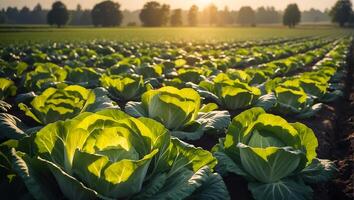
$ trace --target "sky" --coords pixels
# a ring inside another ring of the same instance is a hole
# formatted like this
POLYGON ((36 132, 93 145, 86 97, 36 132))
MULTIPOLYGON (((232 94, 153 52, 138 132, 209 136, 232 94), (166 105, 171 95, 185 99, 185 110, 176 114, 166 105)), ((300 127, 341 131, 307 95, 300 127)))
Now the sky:
MULTIPOLYGON (((201 8, 202 8, 211 3, 214 3, 217 7, 222 8, 227 6, 231 9, 238 9, 243 6, 251 6, 255 8, 262 6, 273 6, 277 9, 284 9, 288 3, 297 3, 301 10, 307 10, 311 8, 314 8, 322 10, 332 7, 337 0, 156 0, 162 3, 170 4, 172 8, 177 8, 188 9, 191 5, 195 4, 201 8)), ((32 8, 39 2, 43 8, 50 8, 52 3, 56 0, 0 0, 0 8, 4 8, 10 6, 22 7, 25 6, 32 8)), ((90 9, 97 3, 103 0, 60 0, 66 4, 69 9, 75 9, 78 3, 85 9, 90 9)), ((142 8, 143 4, 151 0, 112 0, 121 3, 122 9, 135 10, 142 8)))

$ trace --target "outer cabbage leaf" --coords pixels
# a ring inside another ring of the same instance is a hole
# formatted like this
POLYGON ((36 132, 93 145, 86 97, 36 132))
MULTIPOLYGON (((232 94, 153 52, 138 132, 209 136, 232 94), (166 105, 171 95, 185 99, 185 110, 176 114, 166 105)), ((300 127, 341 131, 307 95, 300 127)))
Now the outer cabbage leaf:
POLYGON ((80 67, 74 68, 67 67, 65 68, 68 72, 66 79, 65 79, 68 84, 79 85, 85 87, 96 87, 100 84, 99 83, 100 74, 96 72, 93 68, 84 67, 80 67))
POLYGON ((27 128, 26 126, 21 120, 14 116, 10 114, 4 113, 0 113, 0 136, 0 140, 9 139, 20 139, 26 136, 28 135, 25 132, 27 128))
POLYGON ((280 200, 278 199, 287 200, 308 200, 312 199, 312 192, 313 192, 310 186, 305 185, 304 183, 295 181, 296 180, 289 179, 285 179, 274 183, 269 183, 265 184, 261 183, 250 183, 249 185, 249 189, 252 193, 253 197, 257 200, 280 200))
POLYGON ((12 80, 9 80, 4 78, 0 78, 0 100, 3 100, 11 96, 17 95, 16 94, 17 88, 12 80))

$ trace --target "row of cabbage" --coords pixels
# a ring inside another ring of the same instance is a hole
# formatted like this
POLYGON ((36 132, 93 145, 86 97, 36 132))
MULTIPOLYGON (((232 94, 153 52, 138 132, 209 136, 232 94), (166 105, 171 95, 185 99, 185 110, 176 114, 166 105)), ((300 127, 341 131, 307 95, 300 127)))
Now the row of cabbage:
MULTIPOLYGON (((0 56, 11 63, 1 61, 1 64, 10 68, 25 68, 24 63, 31 64, 49 62, 62 66, 66 65, 72 67, 93 66, 105 69, 106 68, 123 66, 121 70, 131 65, 136 66, 153 67, 157 64, 162 64, 167 61, 173 61, 173 65, 180 67, 184 65, 214 67, 222 70, 231 66, 240 66, 263 63, 277 58, 284 57, 306 51, 311 48, 316 48, 334 39, 315 38, 314 40, 308 40, 304 39, 275 44, 268 46, 263 45, 240 47, 232 45, 232 43, 201 44, 187 43, 158 44, 148 43, 113 43, 71 44, 73 43, 65 44, 57 43, 45 45, 46 44, 31 46, 16 46, 4 47, 0 49, 0 56), (16 66, 18 61, 23 61, 20 66, 16 66)), ((9 76, 14 75, 12 71, 5 71, 4 73, 9 76)), ((172 64, 168 64, 167 69, 172 64)))
POLYGON ((104 70, 97 68, 60 66, 50 63, 39 63, 32 65, 21 63, 4 68, 3 72, 17 70, 13 80, 1 78, 1 114, 0 120, 1 132, 1 166, 0 174, 6 178, 8 188, 26 188, 19 195, 29 195, 37 199, 60 199, 63 195, 69 199, 220 199, 228 199, 229 195, 221 176, 233 173, 243 176, 249 181, 249 188, 255 199, 307 199, 312 197, 312 188, 305 184, 328 180, 335 169, 330 161, 316 158, 317 139, 311 129, 300 123, 289 123, 279 116, 269 114, 264 110, 301 114, 304 101, 307 108, 313 105, 306 102, 331 101, 340 95, 340 80, 345 74, 345 61, 351 39, 341 39, 330 52, 329 45, 283 60, 266 64, 250 70, 261 71, 277 66, 272 73, 264 73, 266 80, 254 83, 250 82, 256 77, 247 70, 227 69, 223 71, 212 66, 202 67, 189 67, 187 61, 179 58, 173 61, 165 61, 150 67, 122 63, 104 70), (204 133, 221 139, 211 152, 185 142, 199 139, 204 133), (290 77, 276 78, 281 74, 285 75, 289 70, 284 68, 296 65, 295 69, 310 65, 318 62, 307 71, 290 77), (37 123, 26 124, 11 113, 15 109, 10 106, 17 106, 37 123), (245 110, 231 121, 229 111, 236 109, 245 110), (182 88, 170 86, 179 78, 182 88), (166 72, 168 68, 175 72, 169 79, 166 72), (190 74, 183 77, 183 70, 190 74), (195 82, 196 73, 199 77, 195 82))
MULTIPOLYGON (((69 84, 76 84, 90 88, 99 86, 99 79, 103 73, 109 76, 132 74, 137 74, 143 76, 144 80, 153 79, 161 79, 157 81, 163 81, 163 79, 169 79, 177 76, 181 81, 198 83, 206 76, 212 76, 224 71, 227 71, 229 67, 224 66, 233 66, 232 62, 226 61, 223 66, 223 60, 208 56, 203 61, 203 55, 196 56, 192 59, 193 56, 187 57, 180 54, 174 56, 176 58, 164 59, 164 55, 156 56, 150 55, 149 61, 142 58, 137 58, 134 56, 129 56, 125 57, 120 54, 110 54, 109 57, 117 57, 110 62, 117 64, 106 67, 99 62, 94 61, 95 67, 81 67, 86 65, 81 63, 80 67, 66 65, 64 70, 58 66, 51 64, 57 62, 45 63, 52 60, 45 54, 45 59, 33 64, 32 61, 28 61, 28 57, 35 57, 34 53, 25 53, 27 50, 23 52, 15 54, 17 58, 16 62, 9 62, 1 61, 3 67, 0 71, 1 76, 14 79, 23 78, 21 85, 24 85, 26 91, 31 91, 40 92, 49 87, 53 86, 57 83, 67 82, 69 84), (22 75, 27 71, 33 71, 23 76, 22 75), (27 63, 32 64, 29 67, 27 63)), ((257 83, 264 80, 264 74, 276 69, 278 64, 288 65, 289 59, 283 61, 271 63, 265 67, 271 70, 261 70, 265 73, 257 73, 258 70, 245 70, 255 80, 251 80, 251 83, 257 83)), ((328 41, 316 41, 303 44, 298 44, 299 49, 292 46, 290 50, 283 52, 282 56, 287 56, 291 51, 290 55, 309 50, 310 49, 323 46, 324 43, 328 43, 328 41)), ((54 54, 62 54, 75 62, 79 59, 87 59, 86 55, 80 55, 80 58, 67 56, 70 54, 76 54, 75 50, 71 52, 58 51, 54 54)), ((217 52, 220 57, 234 58, 236 56, 217 52)), ((238 56, 240 51, 252 51, 248 50, 240 50, 235 52, 238 56)), ((93 51, 94 57, 100 55, 93 51)), ((8 53, 13 54, 8 52, 2 56, 6 58, 8 53)), ((65 61, 58 63, 65 65, 65 61)), ((171 51, 177 51, 172 49, 169 54, 173 54, 171 51)), ((33 51, 40 50, 35 48, 33 51)), ((263 55, 267 54, 264 50, 263 55)), ((46 53, 54 53, 50 51, 46 53)), ((163 52, 155 52, 161 54, 163 52)))
MULTIPOLYGON (((117 107, 111 99, 121 102, 140 99, 143 93, 155 87, 160 87, 163 85, 172 85, 181 88, 191 86, 199 89, 198 91, 205 97, 211 97, 220 106, 225 109, 232 110, 249 107, 256 103, 268 109, 270 107, 275 105, 275 95, 263 93, 270 91, 268 82, 266 85, 266 90, 262 92, 262 87, 250 86, 261 83, 268 77, 272 77, 270 73, 266 74, 261 70, 248 69, 244 71, 228 69, 226 73, 220 73, 216 76, 212 75, 206 78, 201 75, 205 70, 194 68, 182 68, 178 70, 180 73, 176 75, 177 77, 171 80, 162 78, 163 84, 157 79, 159 75, 145 79, 143 75, 131 74, 135 71, 127 71, 118 75, 103 74, 102 76, 91 68, 73 68, 67 67, 63 68, 53 64, 35 64, 35 70, 26 74, 23 79, 25 89, 40 92, 42 88, 55 87, 69 91, 79 90, 81 94, 91 103, 97 102, 89 106, 86 104, 77 104, 80 110, 84 105, 86 110, 93 111, 102 107, 117 107), (101 88, 94 89, 92 94, 78 86, 66 87, 75 83, 83 86, 96 87, 101 83, 101 88), (258 77, 261 72, 263 76, 263 80, 258 77), (251 74, 256 70, 257 74, 251 74), (96 100, 95 96, 99 96, 96 100), (253 80, 258 79, 258 82, 253 80), (199 83, 199 86, 194 85, 199 83)), ((42 125, 61 119, 59 115, 55 115, 54 109, 58 110, 60 108, 55 106, 43 114, 38 110, 44 105, 36 106, 40 102, 44 104, 43 100, 53 94, 57 89, 53 88, 49 88, 42 93, 42 98, 37 98, 31 103, 34 108, 33 112, 23 103, 37 95, 32 92, 20 95, 14 100, 20 104, 20 108, 42 125), (47 112, 50 112, 54 119, 42 119, 48 117, 47 112)), ((303 65, 313 62, 326 52, 324 48, 288 58, 288 59, 265 64, 262 68, 266 67, 271 68, 275 71, 290 71, 291 66, 296 66, 295 69, 303 65), (278 69, 273 68, 278 67, 278 69)), ((14 86, 8 86, 12 81, 4 80, 4 86, 9 87, 11 92, 14 86)), ((131 111, 133 103, 128 103, 127 109, 131 111)), ((71 116, 69 111, 69 115, 64 115, 64 119, 71 116)), ((216 109, 217 105, 207 106, 216 109)), ((275 81, 268 81, 274 85, 275 81)), ((297 110, 298 113, 304 110, 297 110)), ((287 106, 293 106, 289 104, 287 106)))

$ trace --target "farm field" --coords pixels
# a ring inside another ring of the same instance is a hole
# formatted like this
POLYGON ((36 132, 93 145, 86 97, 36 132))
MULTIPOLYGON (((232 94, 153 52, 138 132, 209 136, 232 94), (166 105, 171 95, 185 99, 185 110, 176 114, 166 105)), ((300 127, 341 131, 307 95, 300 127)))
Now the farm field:
POLYGON ((49 40, 56 41, 67 41, 65 40, 78 41, 107 40, 122 41, 148 41, 152 42, 161 41, 213 41, 235 41, 258 40, 277 38, 303 37, 317 35, 317 36, 326 35, 346 33, 353 33, 353 29, 340 29, 330 26, 312 26, 301 26, 295 29, 291 30, 287 28, 277 26, 273 27, 259 27, 249 28, 245 27, 215 28, 206 27, 194 28, 138 28, 140 27, 134 28, 94 28, 90 27, 84 28, 73 27, 61 28, 63 29, 50 28, 46 26, 17 26, 13 27, 7 26, 0 26, 0 43, 28 42, 32 41, 37 42, 44 42, 49 40))
POLYGON ((59 30, 45 27, 3 27, 0 30, 0 171, 0 189, 1 199, 193 199, 279 200, 308 199, 322 200, 339 199, 347 200, 353 199, 353 108, 354 104, 353 79, 353 57, 354 32, 349 29, 304 26, 294 29, 276 27, 192 28, 64 28, 59 30))

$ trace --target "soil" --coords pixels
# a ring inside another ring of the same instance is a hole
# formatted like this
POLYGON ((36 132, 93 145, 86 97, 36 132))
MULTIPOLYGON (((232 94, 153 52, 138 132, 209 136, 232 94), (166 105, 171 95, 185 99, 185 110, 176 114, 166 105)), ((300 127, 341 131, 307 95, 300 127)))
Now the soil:
MULTIPOLYGON (((201 147, 206 150, 210 151, 218 142, 218 139, 215 137, 211 136, 207 134, 205 134, 198 140, 197 140, 192 141, 186 140, 186 142, 193 145, 197 147, 201 147)), ((222 135, 221 137, 223 137, 222 135)))
POLYGON ((228 174, 227 176, 223 178, 229 192, 230 196, 232 200, 253 200, 252 195, 248 189, 247 185, 248 185, 246 180, 242 177, 237 175, 232 174, 228 174))

